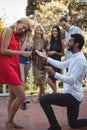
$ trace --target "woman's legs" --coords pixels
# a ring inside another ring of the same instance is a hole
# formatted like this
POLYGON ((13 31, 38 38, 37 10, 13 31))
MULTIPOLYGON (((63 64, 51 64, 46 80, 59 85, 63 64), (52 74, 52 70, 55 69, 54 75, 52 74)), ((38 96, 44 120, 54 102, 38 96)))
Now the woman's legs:
MULTIPOLYGON (((22 81, 22 85, 25 91, 25 86, 26 78, 28 74, 29 69, 28 71, 27 67, 29 67, 27 65, 29 64, 20 64, 20 69, 22 81), (26 74, 25 72, 26 70, 26 74)), ((23 101, 21 105, 21 109, 24 110, 26 110, 26 101, 23 101)))
POLYGON ((25 75, 24 68, 25 64, 20 64, 20 71, 21 73, 22 85, 25 90, 25 75))
POLYGON ((44 86, 43 85, 39 85, 39 95, 38 99, 40 99, 41 96, 45 94, 44 86))
POLYGON ((47 78, 46 83, 49 84, 49 85, 55 94, 57 92, 56 83, 56 81, 53 82, 50 78, 47 78))
POLYGON ((13 123, 13 120, 16 113, 20 105, 25 99, 26 98, 25 95, 24 90, 22 86, 10 86, 10 96, 8 102, 8 121, 9 123, 13 123))
POLYGON ((31 65, 31 63, 27 63, 29 64, 25 64, 24 68, 25 78, 25 83, 27 80, 27 76, 28 76, 31 65))
POLYGON ((12 90, 10 88, 11 87, 13 86, 9 86, 9 94, 8 105, 8 115, 9 117, 9 113, 11 106, 12 102, 14 101, 16 97, 12 90))

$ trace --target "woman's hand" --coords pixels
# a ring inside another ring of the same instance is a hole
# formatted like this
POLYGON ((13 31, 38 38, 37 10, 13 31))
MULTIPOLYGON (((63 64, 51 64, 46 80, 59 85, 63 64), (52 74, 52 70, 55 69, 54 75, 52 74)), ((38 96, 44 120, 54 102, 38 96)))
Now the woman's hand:
POLYGON ((25 57, 29 57, 31 54, 31 52, 26 51, 22 51, 21 55, 25 57))

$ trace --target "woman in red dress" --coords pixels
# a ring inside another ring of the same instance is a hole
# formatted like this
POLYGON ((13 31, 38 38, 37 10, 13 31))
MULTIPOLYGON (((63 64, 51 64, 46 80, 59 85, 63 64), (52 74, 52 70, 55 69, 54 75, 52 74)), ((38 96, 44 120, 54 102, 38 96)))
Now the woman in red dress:
POLYGON ((30 52, 21 51, 20 48, 20 38, 25 34, 26 30, 28 33, 26 33, 26 37, 24 42, 26 43, 27 38, 29 35, 30 24, 29 23, 27 18, 23 18, 21 19, 14 24, 16 25, 6 28, 4 31, 1 37, 0 38, 0 84, 8 84, 9 86, 9 92, 10 94, 8 102, 8 119, 6 125, 8 130, 14 130, 14 128, 20 127, 16 125, 13 120, 16 113, 20 105, 25 99, 26 98, 25 95, 24 90, 22 86, 22 82, 20 72, 20 55, 26 56, 26 57, 30 55, 30 52))

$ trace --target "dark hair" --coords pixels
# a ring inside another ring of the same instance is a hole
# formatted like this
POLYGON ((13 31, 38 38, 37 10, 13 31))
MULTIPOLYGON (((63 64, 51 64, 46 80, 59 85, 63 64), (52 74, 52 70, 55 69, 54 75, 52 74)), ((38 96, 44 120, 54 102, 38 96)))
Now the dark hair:
POLYGON ((59 21, 62 22, 63 21, 68 22, 68 19, 65 17, 61 17, 59 21))
MULTIPOLYGON (((58 44, 60 47, 60 51, 62 50, 62 46, 61 42, 62 44, 61 37, 61 33, 60 29, 57 25, 53 26, 52 30, 52 32, 54 28, 56 28, 58 32, 58 34, 57 38, 58 44)), ((51 39, 50 43, 53 43, 55 39, 53 35, 53 33, 51 33, 51 39)))
POLYGON ((70 36, 74 38, 74 44, 77 43, 79 43, 79 46, 78 46, 80 50, 81 50, 84 44, 84 37, 80 34, 73 34, 70 36))

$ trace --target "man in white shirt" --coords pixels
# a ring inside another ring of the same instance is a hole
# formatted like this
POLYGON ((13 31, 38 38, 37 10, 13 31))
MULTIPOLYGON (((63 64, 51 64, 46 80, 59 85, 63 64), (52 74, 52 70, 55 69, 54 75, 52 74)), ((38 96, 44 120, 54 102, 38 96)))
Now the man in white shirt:
POLYGON ((71 34, 76 34, 74 33, 82 34, 82 32, 80 28, 76 26, 70 24, 69 20, 67 18, 63 17, 60 19, 60 24, 65 31, 67 31, 65 33, 66 43, 65 41, 66 55, 66 60, 72 57, 72 53, 73 52, 69 51, 68 46, 67 46, 69 41, 71 37, 71 34))
POLYGON ((81 51, 82 48, 84 44, 84 37, 80 34, 73 34, 72 33, 71 38, 69 41, 69 49, 73 54, 72 58, 63 62, 57 61, 52 59, 47 56, 46 56, 45 52, 40 52, 36 50, 36 51, 38 54, 39 55, 47 60, 47 62, 56 67, 62 69, 67 69, 68 67, 68 71, 67 75, 64 75, 56 72, 52 70, 52 68, 47 66, 45 67, 48 73, 54 76, 55 78, 60 80, 65 83, 67 88, 65 92, 61 94, 51 94, 43 96, 40 99, 40 103, 47 117, 50 124, 50 128, 47 129, 50 130, 61 130, 61 127, 58 122, 54 113, 53 109, 51 105, 56 105, 64 107, 68 108, 67 109, 67 115, 69 124, 71 128, 76 129, 78 128, 87 126, 87 119, 78 119, 80 103, 81 103, 84 95, 83 92, 82 85, 82 81, 85 75, 87 67, 87 63, 86 59, 84 55, 81 51))

